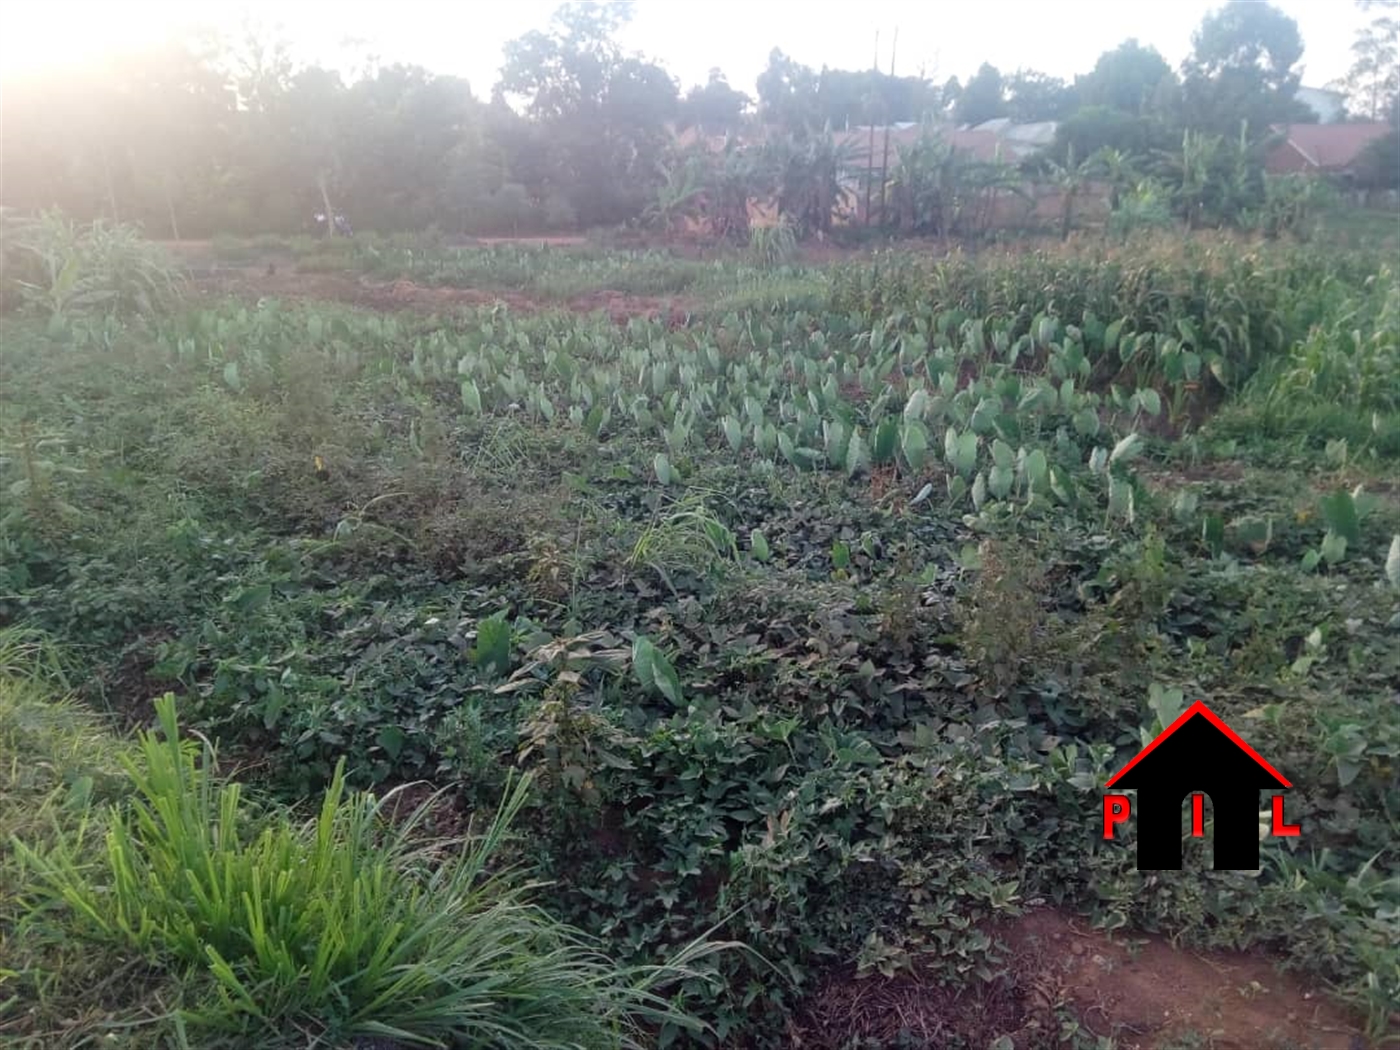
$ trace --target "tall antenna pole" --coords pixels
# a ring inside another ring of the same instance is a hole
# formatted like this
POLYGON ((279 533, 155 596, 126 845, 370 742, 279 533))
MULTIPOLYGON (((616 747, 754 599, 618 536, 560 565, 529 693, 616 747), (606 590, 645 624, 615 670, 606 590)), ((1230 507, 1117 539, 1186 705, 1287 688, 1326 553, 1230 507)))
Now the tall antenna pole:
MULTIPOLYGON (((883 151, 880 206, 881 210, 882 222, 885 221, 886 210, 887 180, 889 153, 889 139, 890 133, 888 108, 886 106, 883 151)), ((895 57, 897 46, 898 29, 896 26, 894 34, 892 45, 890 74, 891 82, 893 82, 895 71, 895 57)))
MULTIPOLYGON (((874 137, 875 133, 873 104, 870 111, 867 115, 869 122, 869 137, 867 159, 867 172, 864 215, 864 226, 869 227, 871 214, 871 201, 873 174, 874 137)), ((877 28, 875 35, 875 50, 872 65, 872 71, 875 75, 872 79, 872 86, 878 81, 879 61, 878 57, 879 43, 879 32, 877 28)))

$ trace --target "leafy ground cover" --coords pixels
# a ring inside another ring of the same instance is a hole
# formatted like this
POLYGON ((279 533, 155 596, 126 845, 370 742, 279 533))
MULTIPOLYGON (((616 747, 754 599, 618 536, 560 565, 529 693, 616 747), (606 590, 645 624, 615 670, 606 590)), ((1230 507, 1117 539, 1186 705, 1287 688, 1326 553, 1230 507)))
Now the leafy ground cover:
MULTIPOLYGON (((1198 948, 1268 951, 1350 1005, 1373 1040, 1392 1032, 1400 996, 1397 757, 1400 753, 1400 293, 1381 256, 1191 241, 1150 252, 985 255, 975 259, 884 253, 822 269, 751 267, 725 298, 707 294, 691 260, 591 257, 534 249, 517 287, 548 288, 527 312, 497 302, 398 312, 272 296, 208 299, 135 322, 55 314, 4 319, 0 339, 0 421, 7 499, 0 535, 0 618, 58 642, 82 697, 131 725, 151 724, 153 695, 177 693, 181 712, 244 776, 288 800, 320 796, 340 766, 355 789, 429 780, 462 812, 493 811, 520 768, 537 786, 517 815, 518 844, 552 910, 636 966, 673 957, 707 930, 750 947, 698 958, 675 992, 710 1028, 701 1036, 662 1022, 655 1041, 765 1046, 813 1039, 814 1004, 838 1002, 832 986, 942 988, 954 1020, 987 988, 1019 1006, 937 1030, 938 1045, 1210 1045, 1210 1032, 1128 1031, 1063 1005, 1035 1028, 1005 922, 1048 905, 1101 933, 1160 933, 1198 948), (1303 838, 1265 841, 1258 873, 1213 873, 1193 840, 1185 872, 1136 872, 1132 843, 1098 836, 1102 781, 1194 698, 1203 698, 1300 787, 1288 797, 1303 838), (683 319, 547 309, 595 284, 696 299, 683 319)), ((403 244, 375 276, 468 287, 516 247, 462 251, 403 244)), ((916 1036, 850 1023, 845 1037, 916 1045, 916 1036)))

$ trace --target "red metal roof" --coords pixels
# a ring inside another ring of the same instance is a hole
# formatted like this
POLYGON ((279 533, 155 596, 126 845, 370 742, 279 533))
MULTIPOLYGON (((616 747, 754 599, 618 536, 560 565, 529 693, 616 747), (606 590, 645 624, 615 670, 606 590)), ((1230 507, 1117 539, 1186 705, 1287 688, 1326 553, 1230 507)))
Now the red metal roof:
POLYGON ((1385 136, 1392 127, 1383 122, 1365 123, 1317 124, 1298 124, 1279 126, 1275 130, 1283 134, 1284 140, 1272 150, 1266 162, 1266 170, 1276 174, 1305 171, 1340 172, 1352 167, 1362 152, 1373 142, 1385 136))

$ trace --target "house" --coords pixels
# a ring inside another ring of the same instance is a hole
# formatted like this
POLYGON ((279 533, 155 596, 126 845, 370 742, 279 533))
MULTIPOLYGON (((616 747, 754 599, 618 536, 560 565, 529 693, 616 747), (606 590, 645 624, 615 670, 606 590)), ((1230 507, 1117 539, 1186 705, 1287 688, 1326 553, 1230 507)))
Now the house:
POLYGON ((1137 791, 1137 854, 1139 870, 1179 870, 1182 866, 1182 804, 1189 794, 1202 793, 1210 798, 1214 821, 1214 869, 1219 870, 1256 870, 1259 866, 1259 790, 1291 787, 1290 783, 1201 702, 1196 702, 1106 783, 1108 787, 1131 788, 1137 791))
POLYGON ((1001 142, 1007 159, 1020 160, 1039 152, 1053 145, 1058 125, 1054 120, 1020 124, 1014 123, 1008 118, 996 118, 975 126, 972 131, 994 135, 1001 142))
POLYGON ((1326 124, 1338 122, 1344 118, 1346 95, 1342 92, 1319 88, 1299 87, 1295 93, 1295 99, 1308 107, 1315 115, 1319 123, 1326 124))
POLYGON ((1311 124, 1276 125, 1273 129, 1279 140, 1266 156, 1264 169, 1271 174, 1310 174, 1330 177, 1345 183, 1354 177, 1358 161, 1369 146, 1389 133, 1392 126, 1384 122, 1311 124))
MULTIPOLYGON (((869 168, 878 170, 884 161, 886 140, 889 146, 889 161, 891 168, 896 164, 901 149, 907 149, 919 142, 925 134, 933 133, 954 149, 977 160, 990 162, 998 158, 999 139, 995 134, 969 129, 954 129, 935 125, 931 126, 912 122, 891 124, 887 129, 883 126, 857 126, 832 133, 837 143, 847 151, 850 170, 863 172, 869 168), (873 130, 873 155, 870 149, 873 130)), ((1002 159, 1013 159, 1004 155, 1002 159)))

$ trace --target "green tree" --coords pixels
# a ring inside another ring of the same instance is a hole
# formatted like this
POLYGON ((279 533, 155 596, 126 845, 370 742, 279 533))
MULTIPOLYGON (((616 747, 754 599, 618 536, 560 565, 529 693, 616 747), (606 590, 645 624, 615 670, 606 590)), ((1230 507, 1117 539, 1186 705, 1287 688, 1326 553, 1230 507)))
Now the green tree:
POLYGON ((963 88, 958 98, 955 109, 956 120, 961 124, 976 125, 995 118, 1008 115, 1002 76, 996 67, 984 62, 976 73, 963 88))
POLYGON ((1240 225, 1249 213, 1257 209, 1264 201, 1264 182, 1261 158, 1262 140, 1251 140, 1244 125, 1234 139, 1189 129, 1184 132, 1178 149, 1160 154, 1159 170, 1171 193, 1175 209, 1189 230, 1210 226, 1240 225))
POLYGON ((752 101, 748 95, 731 87, 720 69, 710 69, 706 85, 693 87, 680 103, 678 124, 681 128, 694 126, 712 134, 735 132, 740 128, 752 101))
POLYGON ((1077 108, 1078 91, 1062 80, 1033 70, 1022 70, 1013 75, 1006 84, 1006 116, 1019 123, 1063 120, 1077 108))
POLYGON ((490 152, 481 134, 481 105, 472 96, 468 82, 454 77, 440 77, 418 67, 397 65, 380 70, 352 85, 344 105, 353 116, 344 167, 348 210, 361 222, 379 228, 421 228, 432 224, 449 225, 457 204, 446 195, 448 172, 455 170, 460 177, 468 163, 463 144, 473 142, 479 152, 490 152))
POLYGON ((794 133, 803 134, 821 127, 817 95, 818 77, 812 69, 795 61, 775 47, 770 53, 767 68, 757 77, 758 113, 763 123, 782 127, 794 133))
POLYGON ((800 235, 830 231, 834 210, 842 192, 841 177, 849 167, 855 147, 848 141, 840 144, 827 128, 817 135, 802 136, 790 134, 770 139, 765 145, 765 160, 776 184, 779 214, 789 219, 800 235))
POLYGON ((1150 115, 1137 115, 1118 109, 1105 106, 1089 106, 1080 109, 1057 126, 1055 141, 1050 151, 1057 160, 1067 160, 1071 148, 1079 157, 1087 157, 1105 149, 1113 149, 1130 156, 1146 154, 1156 150, 1167 150, 1180 143, 1180 132, 1164 120, 1150 115))
POLYGON ((297 193, 314 190, 313 199, 327 217, 325 228, 328 235, 335 236, 335 224, 331 219, 339 209, 340 194, 346 187, 347 160, 350 154, 350 137, 356 127, 349 105, 349 95, 338 73, 317 67, 309 67, 294 75, 289 89, 273 110, 281 136, 279 152, 285 163, 290 187, 297 193))
POLYGON ((1104 107, 1135 115, 1142 115, 1157 110, 1164 83, 1174 86, 1177 78, 1166 61, 1153 47, 1141 45, 1136 39, 1129 39, 1114 49, 1101 54, 1092 71, 1077 78, 1075 84, 1079 102, 1084 106, 1104 107))
POLYGON ((1061 226, 1060 233, 1062 240, 1067 240, 1073 227, 1074 207, 1076 200, 1093 177, 1101 173, 1102 167, 1098 155, 1081 160, 1077 158, 1071 145, 1065 163, 1049 160, 1044 163, 1050 182, 1061 192, 1061 226))
POLYGON ((742 149, 735 138, 726 139, 724 151, 717 154, 705 152, 701 209, 716 236, 747 244, 750 236, 749 203, 750 198, 766 196, 772 191, 772 175, 759 151, 742 149))
POLYGON ((1347 93, 1351 113, 1373 121, 1383 120, 1391 102, 1400 92, 1400 19, 1384 14, 1357 32, 1352 48, 1353 62, 1346 76, 1336 84, 1347 93))
POLYGON ((876 70, 845 70, 823 69, 818 78, 816 103, 818 123, 838 128, 866 123, 917 122, 926 119, 937 110, 939 103, 938 90, 922 77, 898 77, 876 70))
POLYGON ((962 158, 943 137, 931 128, 925 126, 916 142, 900 148, 889 182, 890 197, 899 230, 904 233, 927 231, 947 238, 961 193, 965 166, 962 158))
POLYGON ((650 227, 670 233, 684 220, 697 215, 704 186, 703 159, 698 155, 685 158, 673 163, 659 165, 660 184, 657 188, 653 200, 642 213, 642 221, 650 227))
POLYGON ((1255 135, 1265 134, 1270 124, 1311 119, 1310 112, 1294 98, 1301 77, 1296 68, 1304 49, 1296 22, 1269 3, 1232 0, 1219 9, 1206 15, 1193 37, 1193 52, 1184 65, 1183 96, 1184 116, 1187 126, 1220 134, 1233 135, 1244 120, 1255 135))
POLYGON ((674 81, 658 66, 623 52, 615 39, 616 32, 631 16, 628 4, 577 3, 564 5, 556 12, 547 31, 533 31, 507 44, 498 93, 525 99, 530 116, 538 121, 556 147, 551 152, 550 188, 566 194, 581 221, 589 224, 618 222, 641 213, 655 183, 657 168, 670 137, 666 125, 676 116, 678 95, 674 81))

